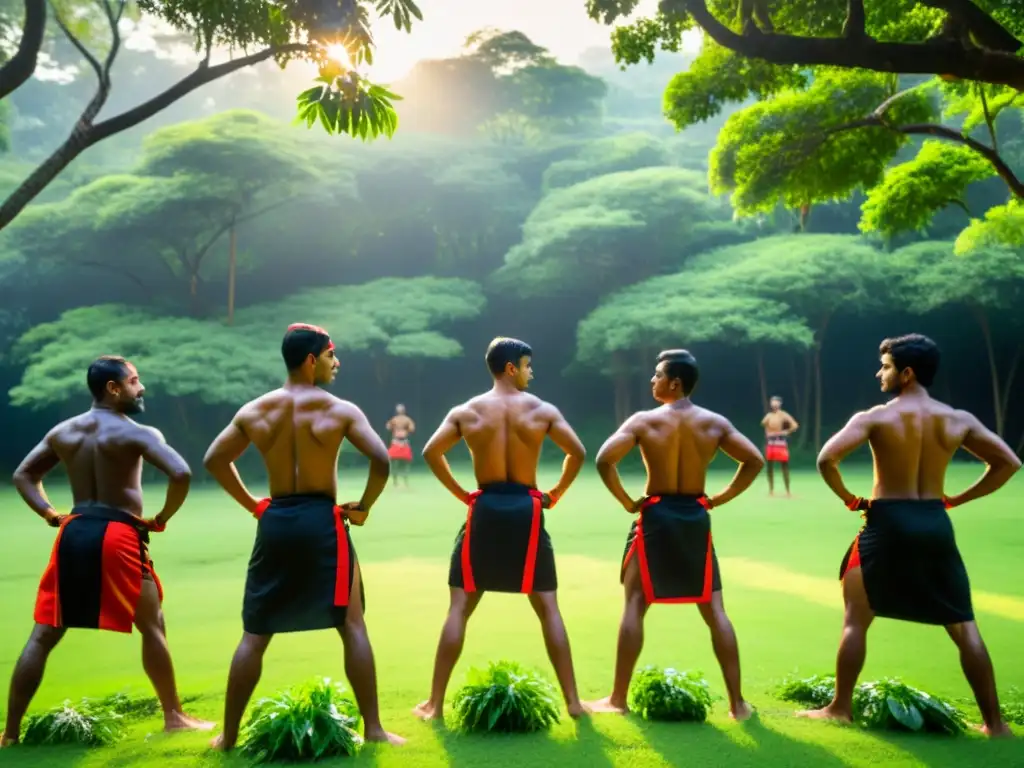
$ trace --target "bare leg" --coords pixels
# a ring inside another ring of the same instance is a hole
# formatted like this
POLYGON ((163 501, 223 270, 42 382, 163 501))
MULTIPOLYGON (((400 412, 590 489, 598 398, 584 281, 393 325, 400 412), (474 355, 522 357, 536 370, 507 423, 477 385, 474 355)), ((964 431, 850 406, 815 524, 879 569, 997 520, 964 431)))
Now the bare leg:
POLYGON ((481 600, 483 592, 468 593, 458 588, 451 588, 449 613, 444 624, 436 654, 431 689, 430 698, 416 707, 412 712, 423 719, 443 718, 443 709, 445 694, 451 675, 463 649, 468 620, 481 600))
POLYGON ((405 484, 408 489, 409 486, 411 471, 411 461, 404 462, 404 472, 405 484))
POLYGON ((29 706, 42 681, 48 656, 64 636, 66 630, 37 623, 31 632, 30 637, 17 662, 11 680, 8 702, 5 728, 0 738, 0 747, 16 744, 19 740, 22 721, 29 706))
POLYGON ((373 653, 364 619, 361 592, 361 569, 357 563, 354 576, 344 625, 338 630, 344 644, 345 671, 364 722, 364 736, 367 741, 386 742, 397 745, 403 744, 406 740, 384 730, 380 719, 375 664, 373 653))
POLYGON ((530 602, 541 623, 547 653, 553 665, 566 703, 568 714, 575 719, 586 711, 579 698, 573 667, 569 640, 557 602, 557 592, 534 592, 529 595, 530 602))
POLYGON ((229 673, 225 703, 225 713, 222 733, 210 743, 214 749, 231 750, 236 744, 242 717, 261 676, 263 657, 272 639, 273 635, 256 635, 244 632, 242 638, 233 657, 229 673))
POLYGON ((143 667, 155 690, 164 714, 165 731, 190 730, 212 730, 214 723, 189 717, 183 712, 176 685, 174 670, 166 635, 165 624, 156 584, 150 580, 144 580, 134 622, 142 637, 142 657, 143 667))
POLYGON ((628 689, 634 669, 642 650, 644 639, 644 619, 649 607, 644 596, 639 571, 638 559, 634 556, 627 565, 624 577, 625 604, 619 631, 617 654, 612 695, 587 705, 594 712, 608 712, 624 714, 628 711, 627 702, 628 689))
POLYGON ((738 644, 734 629, 725 611, 721 591, 715 591, 709 603, 698 604, 699 612, 710 630, 714 652, 721 668, 729 697, 731 717, 737 720, 747 720, 753 713, 753 707, 742 697, 740 666, 738 644))
POLYGON ((785 488, 787 496, 791 496, 790 487, 790 480, 789 465, 788 461, 784 462, 781 462, 781 465, 785 488))
POLYGON ((863 667, 866 656, 866 634, 875 616, 870 607, 864 587, 861 567, 849 570, 843 580, 843 589, 845 604, 845 615, 843 631, 837 659, 836 688, 832 702, 822 709, 798 712, 797 716, 819 719, 829 719, 852 722, 852 698, 858 677, 863 667))
POLYGON ((1011 737, 1012 733, 1002 718, 999 703, 993 667, 986 647, 975 622, 971 621, 963 623, 947 626, 946 631, 959 649, 961 666, 974 694, 984 721, 983 732, 992 737, 1011 737))
POLYGON ((766 461, 766 467, 767 471, 766 474, 768 482, 769 488, 769 495, 774 495, 774 461, 766 461))

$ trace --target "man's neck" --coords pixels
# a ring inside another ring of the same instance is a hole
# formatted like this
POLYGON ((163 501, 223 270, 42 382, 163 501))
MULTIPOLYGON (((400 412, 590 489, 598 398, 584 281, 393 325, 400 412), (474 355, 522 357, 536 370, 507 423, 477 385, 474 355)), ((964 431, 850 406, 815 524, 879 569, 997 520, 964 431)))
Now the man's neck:
POLYGON ((692 401, 687 397, 682 397, 672 400, 667 399, 662 402, 664 406, 674 410, 682 410, 693 406, 692 401))
POLYGON ((925 388, 916 382, 913 382, 905 387, 897 394, 897 398, 904 400, 911 400, 920 399, 925 400, 930 399, 930 395, 925 388))
POLYGON ((110 405, 103 403, 93 402, 91 409, 93 411, 102 411, 119 417, 126 418, 125 415, 116 410, 110 405))
POLYGON ((288 389, 310 388, 315 386, 314 382, 299 376, 295 376, 289 375, 284 387, 288 389))
POLYGON ((492 392, 503 395, 517 394, 519 391, 512 382, 505 379, 495 379, 494 384, 492 388, 492 392))

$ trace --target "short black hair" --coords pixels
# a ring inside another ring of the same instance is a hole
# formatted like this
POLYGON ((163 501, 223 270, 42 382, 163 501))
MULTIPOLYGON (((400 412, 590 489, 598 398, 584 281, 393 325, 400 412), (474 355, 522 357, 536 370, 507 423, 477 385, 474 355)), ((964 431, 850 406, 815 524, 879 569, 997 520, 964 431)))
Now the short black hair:
POLYGON ((883 339, 879 347, 879 355, 888 354, 892 356, 895 367, 899 373, 908 368, 912 370, 918 383, 927 388, 932 385, 938 370, 941 356, 938 345, 929 337, 915 333, 892 338, 883 339))
POLYGON ((87 385, 95 401, 99 402, 105 397, 107 384, 111 382, 120 382, 129 376, 128 363, 124 357, 112 355, 103 355, 92 362, 87 371, 87 385))
POLYGON ((310 354, 318 358, 331 343, 330 335, 321 327, 305 324, 294 324, 289 326, 282 341, 281 352, 288 372, 292 372, 301 367, 310 354))
POLYGON ((682 349, 663 350, 657 357, 657 363, 665 363, 665 373, 669 380, 679 379, 682 385, 683 396, 689 396, 694 389, 699 379, 699 369, 696 359, 688 350, 682 349))
POLYGON ((533 356, 532 348, 526 343, 517 339, 506 337, 497 337, 489 344, 485 356, 485 361, 490 372, 496 376, 500 375, 504 370, 507 364, 511 363, 518 368, 521 358, 533 356))
POLYGON ((783 400, 782 396, 777 395, 773 395, 770 397, 770 401, 772 401, 776 400, 780 402, 784 401, 783 400))

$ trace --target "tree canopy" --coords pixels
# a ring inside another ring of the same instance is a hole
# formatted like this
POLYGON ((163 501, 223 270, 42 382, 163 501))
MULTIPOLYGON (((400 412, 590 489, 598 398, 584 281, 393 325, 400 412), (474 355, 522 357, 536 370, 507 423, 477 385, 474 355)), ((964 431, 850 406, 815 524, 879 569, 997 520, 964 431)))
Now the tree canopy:
POLYGON ((494 274, 494 287, 511 290, 522 296, 549 297, 577 293, 590 294, 681 266, 686 257, 739 234, 729 220, 729 212, 721 203, 706 195, 706 181, 696 172, 670 167, 652 167, 599 176, 574 185, 555 189, 540 200, 523 225, 523 240, 506 253, 504 266, 494 274))

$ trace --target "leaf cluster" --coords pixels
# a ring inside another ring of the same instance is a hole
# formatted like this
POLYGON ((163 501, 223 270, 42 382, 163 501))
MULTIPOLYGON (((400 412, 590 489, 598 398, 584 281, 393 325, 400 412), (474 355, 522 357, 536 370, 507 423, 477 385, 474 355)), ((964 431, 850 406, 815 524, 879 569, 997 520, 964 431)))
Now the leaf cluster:
POLYGON ((489 663, 487 670, 470 669, 466 686, 457 691, 453 699, 453 720, 460 731, 472 733, 529 733, 548 729, 560 720, 558 698, 555 687, 544 678, 527 670, 516 662, 502 660, 489 663))
POLYGON ((638 714, 645 720, 705 722, 714 702, 708 682, 698 671, 678 671, 672 668, 661 669, 653 666, 648 666, 638 671, 634 677, 628 693, 627 703, 629 710, 638 714))

